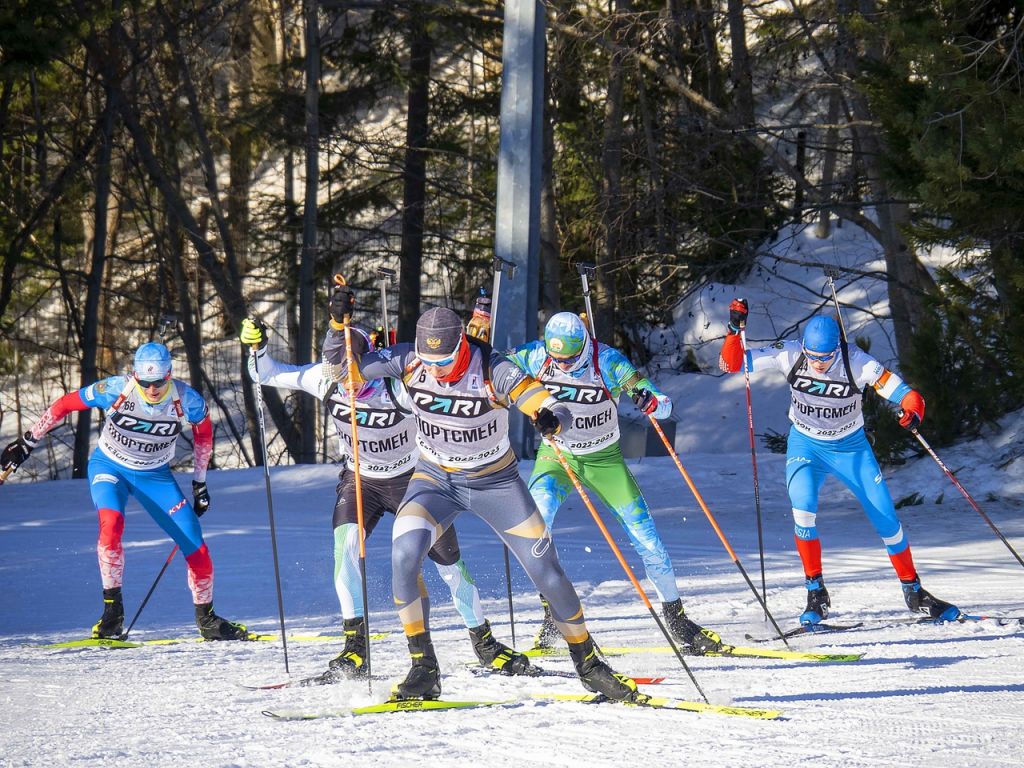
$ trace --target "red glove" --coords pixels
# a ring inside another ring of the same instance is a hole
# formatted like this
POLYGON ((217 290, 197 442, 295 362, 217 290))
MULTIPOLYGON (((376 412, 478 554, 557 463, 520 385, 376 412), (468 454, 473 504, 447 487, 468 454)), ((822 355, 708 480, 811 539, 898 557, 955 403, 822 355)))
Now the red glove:
POLYGON ((919 393, 914 390, 910 390, 902 399, 900 403, 901 410, 899 424, 903 427, 911 430, 916 429, 924 419, 925 402, 919 393))
POLYGON ((730 319, 728 325, 729 332, 736 334, 745 328, 749 311, 747 299, 738 298, 732 300, 729 307, 730 313, 730 319))

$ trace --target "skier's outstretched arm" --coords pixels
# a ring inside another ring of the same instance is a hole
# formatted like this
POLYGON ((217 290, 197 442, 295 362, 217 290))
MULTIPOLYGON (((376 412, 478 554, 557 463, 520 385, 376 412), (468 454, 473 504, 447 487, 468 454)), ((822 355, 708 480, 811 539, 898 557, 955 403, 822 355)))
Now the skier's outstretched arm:
POLYGON ((69 413, 88 409, 93 406, 84 400, 82 394, 93 387, 88 387, 66 394, 51 404, 36 423, 21 437, 7 445, 0 456, 0 471, 14 471, 25 462, 40 440, 69 413))
POLYGON ((324 397, 331 384, 325 375, 324 366, 320 363, 312 363, 304 365, 296 365, 278 361, 271 356, 267 348, 268 330, 260 320, 253 318, 246 318, 242 324, 239 340, 248 346, 256 348, 256 354, 249 356, 248 369, 251 380, 266 386, 304 391, 320 399, 324 397))

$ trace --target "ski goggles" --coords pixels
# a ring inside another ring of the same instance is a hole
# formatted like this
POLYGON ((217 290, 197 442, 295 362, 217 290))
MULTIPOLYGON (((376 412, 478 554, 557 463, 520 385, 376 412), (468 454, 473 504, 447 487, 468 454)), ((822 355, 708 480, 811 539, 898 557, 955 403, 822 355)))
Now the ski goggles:
POLYGON ((450 365, 455 362, 460 352, 463 341, 461 336, 459 341, 450 355, 440 359, 429 360, 425 358, 417 351, 417 358, 421 364, 430 367, 444 367, 450 365))
POLYGON ((575 354, 567 357, 556 357, 551 354, 551 359, 555 364, 564 369, 573 368, 580 359, 586 349, 585 347, 575 354))
POLYGON ((827 353, 816 353, 808 351, 806 348, 803 348, 803 353, 808 360, 815 362, 827 362, 831 360, 835 357, 836 351, 834 350, 827 353))
POLYGON ((150 380, 144 380, 135 375, 135 379, 139 386, 144 389, 155 387, 159 388, 165 385, 170 377, 169 375, 162 378, 150 380))

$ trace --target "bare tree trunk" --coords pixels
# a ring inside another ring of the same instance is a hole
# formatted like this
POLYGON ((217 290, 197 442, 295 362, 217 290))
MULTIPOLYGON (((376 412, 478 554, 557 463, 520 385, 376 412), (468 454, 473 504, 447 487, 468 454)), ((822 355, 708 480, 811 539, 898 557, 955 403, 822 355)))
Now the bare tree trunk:
MULTIPOLYGON (((319 40, 318 0, 304 0, 305 56, 305 180, 302 248, 299 269, 298 292, 299 323, 293 353, 296 364, 305 365, 312 359, 315 280, 315 268, 318 251, 318 209, 320 124, 319 107, 320 53, 319 40)), ((301 446, 299 453, 293 455, 297 463, 314 463, 316 457, 315 408, 309 398, 299 398, 295 412, 301 446)))
MULTIPOLYGON (((84 306, 81 345, 81 387, 98 381, 97 363, 97 347, 100 298, 106 258, 109 204, 111 188, 111 166, 116 109, 111 100, 117 97, 106 91, 106 101, 100 119, 102 126, 96 165, 95 198, 94 202, 92 252, 89 272, 86 278, 86 298, 84 306)), ((90 439, 92 409, 86 409, 78 412, 74 445, 72 478, 84 478, 87 473, 90 439)))
MULTIPOLYGON (((540 212, 540 309, 541 316, 545 321, 561 308, 560 287, 561 278, 560 259, 560 247, 557 223, 556 196, 554 188, 553 167, 555 150, 553 116, 547 108, 543 124, 543 149, 540 212)), ((551 81, 546 69, 545 76, 545 105, 550 105, 551 81)))
POLYGON ((604 237, 603 249, 598 249, 598 270, 594 284, 595 327, 598 338, 610 341, 615 324, 615 267, 622 258, 622 193, 621 189, 624 85, 623 61, 625 54, 621 47, 625 37, 625 25, 621 14, 622 0, 617 0, 610 27, 610 35, 615 48, 609 57, 608 80, 603 129, 602 156, 601 218, 604 237))
MULTIPOLYGON (((902 232, 910 220, 909 205, 895 201, 883 174, 882 159, 886 153, 885 137, 874 124, 873 117, 865 95, 856 90, 850 90, 850 102, 856 126, 854 131, 863 152, 861 158, 876 208, 880 235, 879 241, 885 254, 889 301, 898 355, 903 363, 912 348, 915 327, 921 327, 926 317, 925 296, 935 293, 937 289, 933 279, 920 263, 915 251, 902 232)), ((837 6, 842 34, 849 34, 846 22, 854 11, 858 11, 858 18, 872 18, 875 12, 874 0, 861 0, 858 9, 852 9, 852 0, 839 0, 837 6)), ((884 56, 881 49, 872 43, 865 51, 865 59, 879 64, 884 56)), ((855 66, 850 55, 850 67, 855 66)))
POLYGON ((428 137, 429 89, 432 43, 427 27, 426 9, 418 4, 410 7, 408 36, 409 58, 409 84, 407 100, 407 121, 400 262, 398 324, 398 338, 414 339, 416 322, 419 316, 425 209, 426 167, 426 146, 428 137))
POLYGON ((743 0, 728 0, 728 15, 731 50, 731 76, 734 99, 733 110, 736 122, 743 126, 753 125, 755 121, 753 89, 751 65, 747 44, 743 0))
MULTIPOLYGON (((829 92, 827 118, 828 129, 826 129, 821 184, 824 194, 830 199, 835 199, 834 183, 837 160, 838 132, 836 125, 839 117, 840 93, 838 85, 829 92)), ((823 204, 819 212, 818 221, 815 231, 817 238, 825 239, 830 233, 831 206, 823 204)))

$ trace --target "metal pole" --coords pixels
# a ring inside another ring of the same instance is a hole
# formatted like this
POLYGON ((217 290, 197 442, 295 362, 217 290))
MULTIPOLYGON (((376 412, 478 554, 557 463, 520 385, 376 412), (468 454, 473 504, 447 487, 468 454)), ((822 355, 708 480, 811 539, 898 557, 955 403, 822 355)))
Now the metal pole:
MULTIPOLYGON (((747 344, 744 327, 740 331, 743 354, 744 377, 745 381, 749 439, 751 453, 753 482, 758 542, 762 587, 762 603, 767 606, 766 584, 763 529, 756 455, 750 376, 747 354, 747 344)), ((765 618, 767 621, 768 615, 766 606, 765 618)))
POLYGON ((387 292, 387 286, 394 283, 396 276, 395 270, 382 267, 377 267, 377 274, 380 285, 382 318, 385 337, 383 346, 387 347, 391 345, 391 340, 388 309, 387 292))
MULTIPOLYGON (((370 646, 368 596, 365 559, 365 527, 359 459, 359 449, 357 407, 355 383, 356 367, 352 351, 351 332, 351 314, 345 313, 343 318, 347 365, 346 385, 349 402, 349 416, 352 433, 352 454, 354 469, 356 510, 359 533, 359 561, 364 612, 364 636, 366 648, 366 666, 368 689, 372 695, 372 674, 370 646)), ((336 284, 340 287, 346 286, 345 278, 337 273, 334 278, 336 284)))
POLYGON ((147 593, 129 624, 128 628, 122 633, 119 639, 123 641, 126 640, 133 627, 152 595, 165 572, 172 561, 179 548, 177 544, 175 544, 156 577, 147 593))
MULTIPOLYGON (((498 309, 502 274, 508 269, 509 279, 513 279, 518 265, 495 255, 493 261, 493 268, 494 272, 491 305, 491 317, 489 333, 489 337, 492 342, 496 340, 495 328, 498 317, 498 309)), ((511 580, 511 571, 509 548, 503 542, 503 552, 506 580, 507 599, 511 633, 512 647, 516 647, 513 595, 511 580)))
POLYGON ((254 385, 256 393, 258 421, 261 450, 263 457, 263 462, 273 560, 281 636, 286 674, 290 674, 284 613, 283 598, 280 575, 280 571, 273 506, 265 423, 263 408, 262 386, 259 382, 258 359, 256 353, 257 345, 253 345, 250 351, 256 375, 256 381, 254 385))

